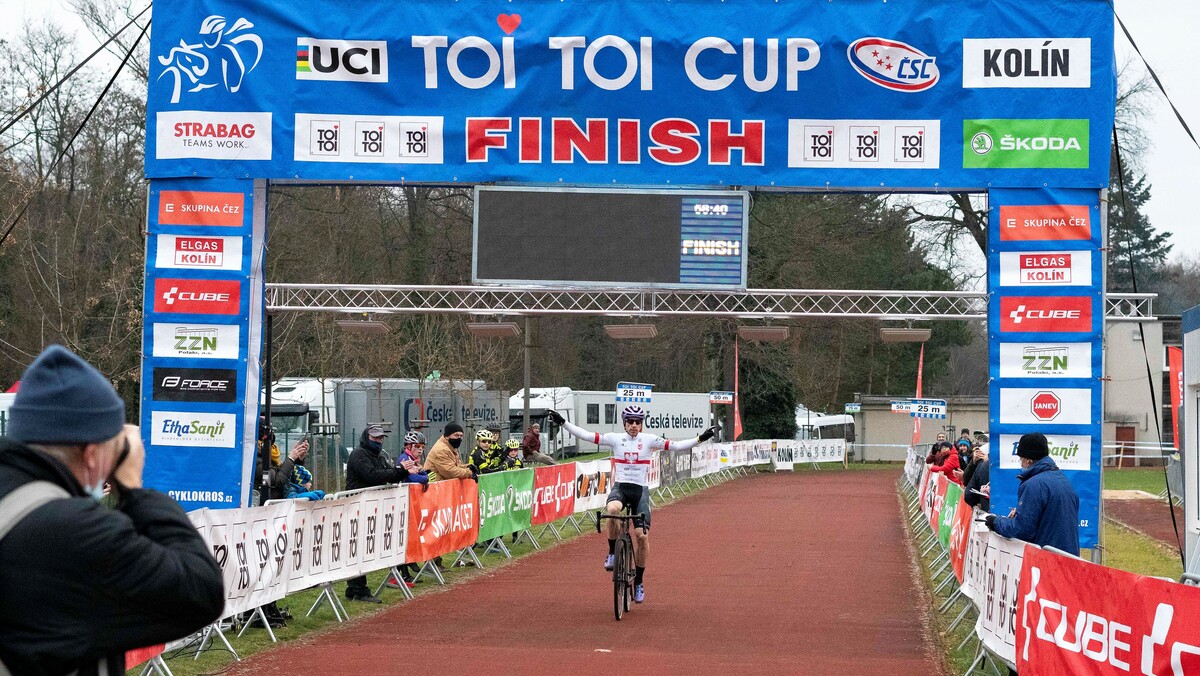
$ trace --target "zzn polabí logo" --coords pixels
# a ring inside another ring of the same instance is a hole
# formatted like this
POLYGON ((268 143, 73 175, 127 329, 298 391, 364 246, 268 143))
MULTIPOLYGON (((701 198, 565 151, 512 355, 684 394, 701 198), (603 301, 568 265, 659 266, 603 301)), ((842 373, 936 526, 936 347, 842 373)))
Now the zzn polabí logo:
POLYGON ((965 169, 1010 168, 1087 169, 1089 165, 1089 119, 966 119, 963 123, 963 165, 965 169))

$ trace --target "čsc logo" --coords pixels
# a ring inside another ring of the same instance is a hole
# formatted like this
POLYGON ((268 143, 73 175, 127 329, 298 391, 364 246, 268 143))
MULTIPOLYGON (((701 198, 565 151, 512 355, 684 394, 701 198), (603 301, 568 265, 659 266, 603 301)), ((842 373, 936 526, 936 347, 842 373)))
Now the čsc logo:
POLYGON ((854 41, 847 47, 847 57, 851 65, 861 76, 877 85, 894 91, 917 92, 929 89, 936 85, 941 76, 935 58, 906 43, 878 37, 865 37, 854 41))

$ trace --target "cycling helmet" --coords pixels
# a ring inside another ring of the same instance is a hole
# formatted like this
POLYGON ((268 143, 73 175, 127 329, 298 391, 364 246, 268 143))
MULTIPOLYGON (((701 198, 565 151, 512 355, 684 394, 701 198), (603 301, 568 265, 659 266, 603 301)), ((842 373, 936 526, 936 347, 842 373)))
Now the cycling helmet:
POLYGON ((626 421, 635 420, 640 421, 644 420, 648 413, 648 412, 639 406, 633 405, 625 408, 622 413, 622 422, 626 421))
POLYGON ((520 442, 515 438, 510 438, 504 442, 504 447, 508 450, 517 450, 520 446, 520 442))
POLYGON ((426 439, 423 433, 415 430, 409 430, 404 437, 404 442, 406 445, 411 444, 427 444, 426 439))
POLYGON ((495 441, 495 436, 492 432, 486 429, 480 429, 476 434, 476 441, 495 441))

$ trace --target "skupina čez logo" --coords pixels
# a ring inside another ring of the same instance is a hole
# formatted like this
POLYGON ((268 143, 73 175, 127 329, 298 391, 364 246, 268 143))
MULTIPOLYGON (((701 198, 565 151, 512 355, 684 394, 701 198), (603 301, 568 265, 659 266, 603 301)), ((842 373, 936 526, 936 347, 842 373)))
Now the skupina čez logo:
POLYGON ((248 31, 255 25, 244 18, 238 18, 230 25, 224 16, 211 15, 202 21, 195 42, 190 43, 184 38, 166 54, 156 58, 164 68, 158 79, 168 78, 172 85, 171 104, 179 103, 184 86, 188 94, 220 86, 230 93, 238 92, 246 75, 258 65, 263 52, 263 43, 259 36, 248 31))
POLYGON ((1086 169, 1089 165, 1089 119, 968 119, 963 122, 964 139, 963 160, 964 168, 1041 168, 1086 169))

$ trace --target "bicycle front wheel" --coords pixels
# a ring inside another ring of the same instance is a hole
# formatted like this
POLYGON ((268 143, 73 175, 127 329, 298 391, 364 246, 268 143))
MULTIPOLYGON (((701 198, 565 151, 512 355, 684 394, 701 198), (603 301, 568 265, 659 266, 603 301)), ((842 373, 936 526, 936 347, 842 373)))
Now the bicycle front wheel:
POLYGON ((623 612, 627 607, 625 597, 628 589, 627 550, 627 543, 622 539, 618 539, 615 543, 614 555, 613 582, 614 587, 613 604, 615 619, 620 622, 623 612))

